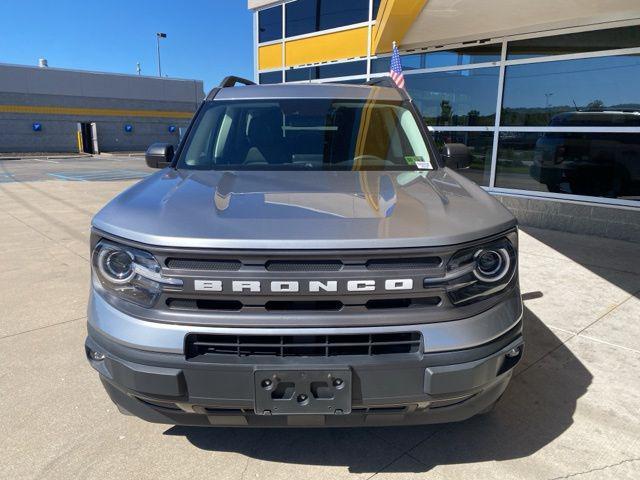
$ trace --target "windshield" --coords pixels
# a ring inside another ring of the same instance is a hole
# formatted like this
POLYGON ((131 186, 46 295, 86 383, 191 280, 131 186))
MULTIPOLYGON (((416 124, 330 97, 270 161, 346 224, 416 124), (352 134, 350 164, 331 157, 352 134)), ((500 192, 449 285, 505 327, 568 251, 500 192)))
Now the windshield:
POLYGON ((421 131, 412 113, 399 102, 381 102, 368 100, 320 99, 272 99, 262 100, 213 101, 203 107, 191 131, 178 161, 178 168, 209 170, 409 170, 430 170, 433 163, 421 131))

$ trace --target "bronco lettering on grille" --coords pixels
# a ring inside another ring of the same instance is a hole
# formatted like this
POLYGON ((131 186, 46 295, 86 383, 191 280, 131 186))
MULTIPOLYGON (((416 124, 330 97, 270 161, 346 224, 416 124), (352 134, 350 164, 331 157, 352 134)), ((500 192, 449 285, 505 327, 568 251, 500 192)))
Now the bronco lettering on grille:
MULTIPOLYGON (((318 280, 304 282, 296 281, 268 281, 236 280, 230 281, 228 287, 220 280, 194 280, 194 287, 195 291, 214 292, 222 292, 226 290, 235 293, 259 293, 265 290, 270 293, 294 293, 307 292, 311 293, 328 292, 338 292, 339 282, 335 280, 318 281, 318 280)), ((344 289, 349 292, 362 292, 375 291, 377 286, 376 280, 349 280, 344 282, 344 289)), ((385 279, 382 285, 385 291, 400 291, 413 289, 413 279, 385 279)))

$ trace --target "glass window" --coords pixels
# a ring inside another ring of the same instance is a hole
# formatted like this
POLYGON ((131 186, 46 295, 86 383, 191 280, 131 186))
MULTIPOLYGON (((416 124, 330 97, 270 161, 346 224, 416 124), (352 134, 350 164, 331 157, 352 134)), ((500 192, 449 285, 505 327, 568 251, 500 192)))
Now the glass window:
POLYGON ((347 62, 330 64, 312 67, 306 67, 294 69, 290 69, 286 71, 286 82, 301 81, 319 79, 325 79, 366 74, 366 61, 353 61, 347 62))
POLYGON ((210 101, 198 115, 179 160, 179 168, 210 170, 335 170, 359 171, 378 170, 400 171, 427 170, 432 168, 430 152, 414 116, 403 102, 339 99, 275 99, 269 100, 210 101))
POLYGON ((306 67, 302 68, 289 69, 285 71, 285 81, 288 82, 304 81, 313 80, 317 79, 318 72, 316 67, 306 67))
MULTIPOLYGON (((410 54, 406 55, 401 55, 401 64, 404 71, 425 68, 424 54, 410 54)), ((376 59, 372 59, 372 73, 389 72, 390 68, 391 56, 387 56, 376 59)))
POLYGON ((373 20, 376 20, 379 10, 380 4, 381 4, 381 0, 373 0, 373 5, 372 16, 373 20))
POLYGON ((259 73, 259 84, 273 84, 282 83, 282 71, 274 71, 272 72, 259 73))
POLYGON ((536 38, 508 42, 507 59, 510 60, 555 55, 568 54, 636 47, 640 47, 640 26, 632 26, 618 28, 536 38))
POLYGON ((282 39, 282 7, 281 6, 273 7, 258 11, 258 19, 259 43, 282 39))
POLYGON ((434 68, 450 66, 465 65, 488 62, 496 62, 500 61, 502 44, 488 44, 484 45, 480 45, 458 49, 445 50, 425 53, 425 67, 421 68, 434 68))
POLYGON ((318 78, 322 79, 347 76, 366 74, 366 61, 351 61, 353 62, 335 63, 336 64, 323 65, 318 67, 319 71, 318 78))
POLYGON ((367 22, 369 18, 369 0, 317 0, 320 5, 319 30, 324 30, 358 23, 367 22))
POLYGON ((581 59, 508 66, 506 69, 501 124, 511 126, 546 126, 550 125, 611 126, 617 121, 628 126, 627 122, 636 122, 640 113, 640 90, 637 86, 640 75, 640 55, 628 55, 581 59))
POLYGON ((540 133, 504 132, 500 135, 496 177, 496 187, 612 198, 640 200, 640 133, 570 133, 550 132, 540 133))
MULTIPOLYGON (((465 65, 488 62, 496 62, 500 61, 501 53, 501 44, 490 44, 456 49, 446 50, 424 53, 414 53, 401 55, 401 61, 403 70, 408 70, 465 65)), ((371 73, 379 73, 389 71, 390 63, 390 56, 372 59, 371 73)))
POLYGON ((290 37, 309 33, 317 31, 317 0, 299 0, 285 4, 286 14, 286 18, 285 33, 286 37, 290 37))
POLYGON ((433 133, 434 139, 437 146, 441 149, 447 144, 457 144, 460 148, 456 148, 454 156, 447 162, 447 166, 454 169, 461 174, 478 184, 484 186, 489 186, 493 139, 494 135, 493 132, 471 132, 449 131, 438 131, 433 133))
POLYGON ((354 24, 368 21, 369 13, 369 0, 298 0, 286 4, 286 36, 290 37, 354 24))
POLYGON ((494 125, 495 121, 499 68, 495 67, 446 72, 424 73, 405 75, 406 87, 423 116, 427 124, 435 126, 481 126, 494 125))

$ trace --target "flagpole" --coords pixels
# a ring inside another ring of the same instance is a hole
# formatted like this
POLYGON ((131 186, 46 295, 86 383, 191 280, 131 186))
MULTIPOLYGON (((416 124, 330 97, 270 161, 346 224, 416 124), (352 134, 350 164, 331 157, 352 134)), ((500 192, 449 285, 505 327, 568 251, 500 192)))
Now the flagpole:
POLYGON ((392 41, 392 51, 390 69, 389 75, 398 88, 404 89, 405 85, 404 75, 403 75, 400 55, 398 50, 396 41, 392 41))

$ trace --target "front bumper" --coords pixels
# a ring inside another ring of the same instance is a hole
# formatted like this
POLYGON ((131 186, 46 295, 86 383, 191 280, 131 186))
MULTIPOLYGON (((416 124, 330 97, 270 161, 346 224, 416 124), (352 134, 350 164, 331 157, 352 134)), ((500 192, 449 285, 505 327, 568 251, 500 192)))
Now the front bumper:
POLYGON ((91 364, 98 372, 109 395, 122 411, 156 423, 209 426, 214 425, 247 426, 347 426, 438 423, 464 420, 488 408, 502 395, 523 352, 522 325, 520 315, 513 317, 511 327, 498 337, 480 345, 452 350, 368 357, 364 356, 317 358, 312 357, 260 358, 222 358, 209 362, 194 362, 186 359, 184 352, 163 352, 133 347, 111 337, 95 326, 91 309, 86 344, 87 356, 91 364), (352 413, 343 415, 297 415, 267 416, 254 414, 255 391, 254 373, 257 368, 289 369, 330 369, 338 367, 350 369, 352 380, 352 413), (92 351, 104 355, 104 359, 95 361, 92 351))

